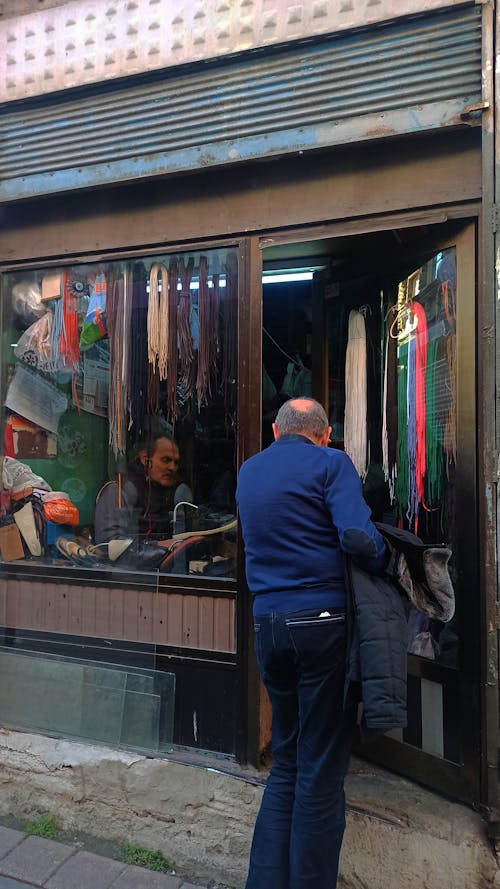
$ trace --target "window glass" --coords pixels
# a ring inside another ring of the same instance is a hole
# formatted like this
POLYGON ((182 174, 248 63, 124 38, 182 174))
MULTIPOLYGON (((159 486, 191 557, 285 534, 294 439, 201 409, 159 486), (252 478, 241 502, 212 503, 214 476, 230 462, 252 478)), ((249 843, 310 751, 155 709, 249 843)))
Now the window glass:
POLYGON ((234 499, 236 463, 237 327, 238 257, 232 248, 12 273, 3 275, 2 377, 4 412, 3 490, 0 523, 0 550, 2 561, 26 561, 93 569, 234 577, 236 557, 236 513, 234 499))

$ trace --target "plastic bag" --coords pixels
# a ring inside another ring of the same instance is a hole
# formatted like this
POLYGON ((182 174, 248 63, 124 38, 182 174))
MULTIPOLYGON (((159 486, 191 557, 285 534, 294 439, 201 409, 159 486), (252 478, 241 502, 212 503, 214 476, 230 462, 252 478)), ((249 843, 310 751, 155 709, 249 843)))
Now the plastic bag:
POLYGON ((107 289, 105 276, 102 274, 96 276, 95 282, 91 293, 87 310, 80 337, 80 349, 84 350, 90 347, 96 342, 107 337, 108 333, 107 329, 106 302, 107 289))
POLYGON ((14 351, 15 356, 32 367, 43 372, 48 373, 53 370, 51 339, 52 325, 53 317, 51 312, 47 312, 27 329, 21 336, 14 351))
POLYGON ((10 457, 4 457, 3 461, 2 480, 4 488, 14 494, 15 494, 30 488, 40 488, 47 491, 52 490, 43 478, 33 473, 30 467, 10 457))
POLYGON ((27 327, 35 321, 45 312, 45 308, 42 303, 40 290, 36 282, 32 281, 22 281, 15 285, 12 290, 12 307, 15 314, 23 326, 27 327))
POLYGON ((43 507, 44 516, 48 520, 58 524, 64 524, 74 526, 79 524, 79 513, 77 508, 69 499, 57 498, 44 502, 43 507))
POLYGON ((305 397, 310 397, 312 393, 312 371, 305 366, 298 355, 295 361, 288 363, 286 373, 280 391, 281 394, 290 398, 305 397))

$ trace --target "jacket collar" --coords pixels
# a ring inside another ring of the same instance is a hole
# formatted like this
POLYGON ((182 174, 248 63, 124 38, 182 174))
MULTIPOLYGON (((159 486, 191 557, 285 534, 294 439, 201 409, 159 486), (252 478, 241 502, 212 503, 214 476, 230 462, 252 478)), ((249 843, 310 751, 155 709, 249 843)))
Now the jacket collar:
POLYGON ((286 444, 294 441, 298 441, 309 444, 314 445, 314 442, 312 441, 306 436, 296 433, 282 434, 274 443, 278 445, 281 444, 286 444))

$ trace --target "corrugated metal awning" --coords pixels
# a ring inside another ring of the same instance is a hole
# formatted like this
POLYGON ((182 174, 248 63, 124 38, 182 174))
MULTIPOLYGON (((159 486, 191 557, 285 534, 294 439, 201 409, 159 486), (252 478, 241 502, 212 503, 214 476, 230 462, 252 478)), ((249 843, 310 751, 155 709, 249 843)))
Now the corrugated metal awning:
POLYGON ((463 109, 481 100, 481 7, 472 6, 407 20, 245 60, 238 60, 148 82, 133 82, 118 89, 96 89, 89 95, 45 100, 3 115, 0 155, 0 199, 6 201, 200 169, 306 151, 368 139, 426 131, 459 124, 463 109))

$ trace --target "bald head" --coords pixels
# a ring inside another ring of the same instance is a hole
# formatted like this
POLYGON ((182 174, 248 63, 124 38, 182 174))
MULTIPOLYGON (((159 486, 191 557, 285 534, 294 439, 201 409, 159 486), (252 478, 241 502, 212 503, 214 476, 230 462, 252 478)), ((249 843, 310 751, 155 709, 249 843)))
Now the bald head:
POLYGON ((304 435, 316 444, 325 446, 328 442, 331 430, 325 411, 319 402, 311 398, 301 398, 291 399, 283 404, 279 410, 273 428, 275 440, 282 435, 294 433, 304 435))

